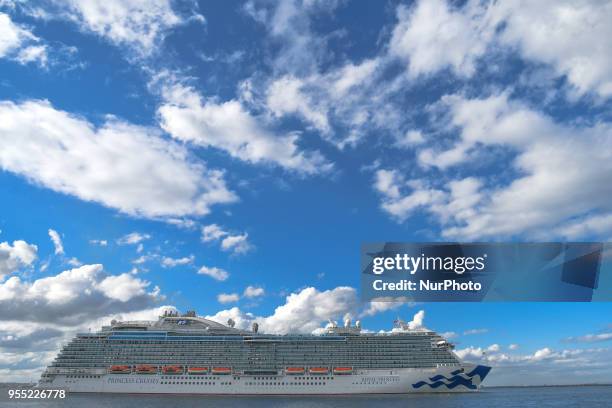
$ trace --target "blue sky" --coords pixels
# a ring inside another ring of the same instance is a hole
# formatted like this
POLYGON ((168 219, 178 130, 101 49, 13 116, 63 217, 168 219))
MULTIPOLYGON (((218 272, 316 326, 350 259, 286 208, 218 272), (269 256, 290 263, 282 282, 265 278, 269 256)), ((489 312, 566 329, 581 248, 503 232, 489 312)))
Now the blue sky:
POLYGON ((610 382, 611 377, 612 308, 609 304, 527 303, 372 305, 359 302, 359 243, 381 241, 484 241, 609 240, 612 236, 612 92, 611 5, 598 2, 532 2, 525 5, 438 1, 404 2, 289 1, 283 2, 107 1, 8 1, 0 1, 0 342, 0 380, 34 380, 62 342, 77 331, 98 327, 112 318, 152 318, 164 307, 191 309, 224 322, 231 317, 245 327, 255 320, 269 332, 311 331, 348 315, 372 331, 389 330, 397 315, 445 334, 455 342, 462 358, 495 365, 490 384, 610 382))

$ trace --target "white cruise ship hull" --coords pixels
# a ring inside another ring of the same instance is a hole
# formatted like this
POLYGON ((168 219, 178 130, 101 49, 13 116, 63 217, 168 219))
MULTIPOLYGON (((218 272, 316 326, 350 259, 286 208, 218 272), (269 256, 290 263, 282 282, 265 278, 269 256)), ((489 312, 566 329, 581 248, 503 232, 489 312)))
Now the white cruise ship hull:
POLYGON ((75 393, 193 394, 226 395, 326 395, 349 394, 403 394, 417 392, 470 392, 478 390, 481 382, 491 369, 485 366, 465 364, 460 367, 442 367, 435 369, 416 369, 412 368, 383 370, 358 370, 351 374, 321 375, 314 374, 265 376, 234 375, 178 375, 144 374, 56 375, 51 382, 42 384, 43 388, 54 389, 60 388, 75 393))

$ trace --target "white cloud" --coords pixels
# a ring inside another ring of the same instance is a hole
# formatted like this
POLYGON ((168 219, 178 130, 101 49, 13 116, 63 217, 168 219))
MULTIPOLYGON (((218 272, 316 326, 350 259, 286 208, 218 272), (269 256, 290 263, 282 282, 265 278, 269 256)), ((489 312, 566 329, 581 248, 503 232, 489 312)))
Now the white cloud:
POLYGON ((488 347, 487 346, 487 351, 490 352, 499 352, 501 348, 499 344, 493 344, 488 347))
POLYGON ((128 273, 115 276, 109 276, 103 279, 97 286, 103 294, 109 298, 125 302, 135 297, 141 296, 146 293, 146 289, 149 283, 134 277, 128 273))
POLYGON ((571 221, 555 229, 555 234, 571 240, 575 240, 581 237, 592 235, 599 236, 604 236, 612 231, 612 213, 602 215, 598 214, 579 218, 574 221, 571 221))
POLYGON ((187 218, 167 218, 165 221, 170 224, 176 226, 180 228, 189 230, 194 229, 198 226, 198 224, 195 220, 187 218))
POLYGON ((202 242, 210 242, 215 241, 220 239, 228 234, 224 229, 216 224, 210 224, 202 227, 202 242))
MULTIPOLYGON (((382 208, 401 222, 418 209, 424 209, 436 216, 443 228, 442 236, 469 239, 496 236, 511 236, 519 234, 539 238, 562 236, 577 238, 582 233, 596 233, 605 237, 610 232, 612 208, 609 198, 612 194, 612 188, 608 181, 612 176, 612 150, 601 148, 612 144, 612 126, 607 123, 596 123, 592 125, 569 125, 556 123, 549 117, 518 102, 509 100, 506 92, 481 99, 468 99, 455 95, 442 98, 442 104, 447 107, 449 126, 459 131, 459 139, 455 144, 463 149, 467 146, 474 151, 471 155, 486 154, 491 147, 503 148, 515 154, 511 167, 517 175, 507 183, 498 185, 486 185, 482 180, 472 177, 451 181, 440 187, 427 186, 423 181, 404 181, 398 170, 379 170, 373 187, 383 195, 382 208)), ((462 165, 469 170, 472 158, 463 154, 452 166, 462 165)), ((443 165, 441 171, 450 166, 443 165)))
POLYGON ((389 300, 389 301, 370 301, 367 307, 361 314, 361 316, 372 316, 390 310, 394 310, 400 307, 406 303, 394 301, 389 300))
POLYGON ((69 265, 74 267, 78 267, 82 265, 83 265, 83 263, 75 257, 71 257, 65 262, 69 265))
POLYGON ((302 73, 312 71, 327 58, 327 38, 316 31, 313 27, 311 20, 323 13, 330 13, 339 5, 339 1, 331 1, 292 0, 272 3, 248 1, 243 8, 253 19, 264 26, 277 51, 272 62, 273 66, 277 71, 286 72, 302 73))
POLYGON ((131 46, 133 50, 144 56, 153 53, 159 45, 167 31, 183 22, 182 18, 172 9, 171 0, 107 0, 103 1, 91 0, 70 0, 66 2, 58 3, 60 15, 77 23, 81 30, 91 32, 105 38, 114 44, 131 46))
POLYGON ((16 24, 12 21, 9 15, 4 13, 0 13, 0 58, 5 57, 21 47, 22 43, 37 39, 28 29, 16 24))
POLYGON ((62 272, 57 275, 41 278, 30 282, 14 276, 0 284, 0 320, 19 320, 37 322, 76 324, 84 319, 99 315, 101 310, 108 314, 150 307, 162 299, 157 288, 147 292, 150 283, 137 278, 128 273, 117 275, 110 275, 104 272, 102 265, 83 265, 83 266, 62 272))
POLYGON ((509 350, 517 350, 520 346, 517 344, 510 344, 508 347, 509 350))
POLYGON ((577 1, 563 0, 548 0, 535 2, 523 1, 504 4, 498 3, 499 12, 505 19, 505 25, 500 35, 502 43, 517 47, 524 59, 551 65, 559 76, 565 76, 580 94, 593 92, 603 97, 612 97, 612 45, 609 40, 612 36, 612 27, 609 23, 612 18, 612 4, 595 0, 577 1))
MULTIPOLYGON (((572 349, 556 350, 550 347, 543 347, 529 354, 510 354, 503 352, 497 343, 484 348, 471 346, 454 351, 459 358, 469 361, 492 365, 496 367, 496 377, 504 378, 511 384, 517 384, 517 380, 524 380, 524 378, 518 379, 514 376, 508 375, 510 370, 516 370, 523 367, 529 370, 545 371, 541 377, 534 373, 529 379, 530 383, 551 384, 551 375, 557 373, 567 373, 590 367, 604 369, 608 367, 600 365, 600 361, 610 353, 609 349, 602 348, 582 349, 572 349)), ((569 379, 564 379, 556 383, 562 384, 580 381, 584 377, 579 375, 569 379)))
POLYGON ((37 257, 37 251, 38 249, 36 245, 29 244, 22 240, 16 240, 11 244, 7 242, 0 242, 0 283, 4 278, 4 277, 24 267, 30 266, 37 257))
POLYGON ((410 148, 421 144, 425 142, 425 139, 421 131, 417 130, 409 130, 400 137, 397 138, 395 145, 401 148, 410 148))
POLYGON ((245 233, 240 235, 229 235, 222 239, 221 246, 222 250, 227 251, 231 251, 235 254, 242 254, 250 251, 252 247, 248 240, 248 235, 249 234, 245 233))
POLYGON ((223 173, 217 170, 208 170, 200 163, 193 162, 185 148, 161 138, 155 130, 129 124, 114 118, 108 118, 99 128, 84 119, 53 108, 47 101, 27 101, 20 104, 6 101, 0 103, 0 142, 3 147, 0 151, 0 165, 3 169, 23 176, 34 182, 56 191, 75 196, 87 201, 93 201, 129 214, 151 217, 158 217, 208 214, 211 205, 236 201, 236 196, 226 188, 223 173))
POLYGON ((62 241, 60 236, 58 232, 52 229, 49 229, 48 232, 49 236, 51 239, 54 245, 54 251, 56 255, 62 255, 64 254, 64 250, 62 241))
POLYGON ((101 240, 93 239, 88 242, 92 243, 90 244, 97 245, 105 247, 108 246, 108 241, 106 240, 101 240))
POLYGON ((321 72, 313 72, 305 76, 286 75, 272 78, 261 83, 263 90, 254 94, 262 93, 263 103, 274 118, 293 116, 300 118, 312 129, 317 131, 322 138, 341 149, 358 144, 366 134, 375 130, 384 135, 391 134, 398 138, 406 116, 397 105, 392 102, 391 96, 401 89, 400 81, 392 80, 387 81, 381 77, 385 64, 381 58, 372 58, 356 63, 348 62, 321 72))
POLYGON ((247 298, 254 298, 264 296, 265 292, 264 288, 260 287, 252 286, 247 286, 243 292, 243 296, 247 298))
POLYGON ((470 76, 475 73, 475 60, 484 55, 494 34, 495 25, 491 21, 491 16, 486 7, 475 1, 468 1, 466 5, 460 9, 451 8, 445 0, 421 0, 411 9, 401 4, 397 10, 398 23, 394 28, 389 45, 389 54, 407 61, 409 75, 414 78, 422 74, 431 74, 448 67, 452 68, 457 75, 470 76))
POLYGON ((574 337, 569 337, 563 340, 567 342, 584 342, 589 343, 596 342, 600 342, 612 340, 612 332, 606 332, 602 333, 592 334, 587 334, 582 336, 574 337))
POLYGON ((170 268, 183 265, 188 265, 193 263, 195 258, 192 254, 190 256, 178 258, 164 257, 162 257, 161 261, 161 265, 166 268, 170 267, 170 268))
POLYGON ((42 67, 46 67, 48 63, 47 46, 45 45, 38 45, 34 46, 29 46, 25 48, 21 49, 15 58, 20 64, 25 65, 32 62, 37 63, 42 67))
POLYGON ((241 100, 257 109, 264 107, 273 119, 296 117, 305 123, 308 129, 316 132, 325 140, 340 149, 357 145, 368 134, 376 132, 377 136, 398 135, 404 133, 403 125, 406 120, 406 112, 393 102, 392 96, 403 88, 401 78, 383 76, 389 60, 384 53, 357 61, 343 61, 339 63, 330 63, 335 53, 326 45, 330 40, 340 38, 347 34, 341 29, 321 33, 321 25, 316 23, 317 19, 330 14, 341 2, 286 1, 272 4, 249 2, 245 8, 247 13, 267 28, 270 62, 274 68, 269 76, 259 72, 241 83, 241 100))
POLYGON ((420 182, 414 180, 406 181, 398 171, 381 169, 376 171, 375 176, 374 187, 383 198, 381 208, 402 223, 417 209, 426 206, 432 206, 441 202, 444 198, 444 193, 436 189, 425 186, 420 182), (412 188, 411 194, 402 195, 401 191, 407 188, 412 188))
POLYGON ((444 332, 439 334, 444 338, 449 340, 455 338, 459 336, 458 333, 457 333, 453 331, 447 331, 449 332, 444 332))
POLYGON ((123 236, 116 241, 118 245, 132 245, 139 244, 142 242, 151 238, 150 234, 136 232, 132 232, 123 236))
POLYGON ((240 298, 240 296, 236 293, 228 293, 230 294, 224 293, 220 293, 217 297, 218 302, 223 304, 228 303, 233 303, 237 302, 240 298))
POLYGON ((228 279, 229 277, 229 273, 223 269, 216 267, 211 267, 203 266, 198 270, 198 274, 209 276, 218 281, 224 281, 228 279))
POLYGON ((270 333, 310 333, 319 328, 329 319, 351 315, 358 315, 359 302, 354 288, 346 287, 339 287, 330 290, 320 291, 313 287, 308 287, 299 292, 288 295, 284 305, 277 307, 272 315, 264 317, 258 317, 242 311, 237 307, 221 311, 214 315, 206 317, 212 320, 224 323, 231 317, 236 323, 236 327, 248 329, 253 322, 258 322, 261 332, 270 333))
POLYGON ((301 87, 305 84, 301 80, 294 77, 287 76, 278 79, 271 83, 267 91, 267 98, 266 103, 271 112, 278 117, 288 114, 297 114, 301 116, 315 128, 325 134, 330 132, 330 126, 327 115, 327 107, 317 106, 316 102, 310 98, 310 96, 301 92, 301 87))
POLYGON ((230 251, 235 254, 243 254, 248 252, 253 249, 253 245, 248 240, 248 233, 230 233, 223 228, 216 224, 211 224, 202 227, 201 231, 202 233, 202 242, 213 242, 220 241, 220 246, 223 251, 230 251))
POLYGON ((489 330, 485 328, 480 328, 478 329, 473 329, 465 330, 463 333, 463 335, 474 335, 488 333, 489 330))
POLYGON ((294 134, 279 136, 267 129, 261 124, 262 120, 253 116, 245 110, 239 101, 234 100, 219 102, 212 99, 205 100, 191 87, 176 84, 164 87, 162 92, 166 102, 158 108, 160 126, 175 139, 205 147, 213 147, 224 151, 233 157, 251 163, 269 163, 304 174, 313 174, 327 171, 332 167, 318 151, 304 152, 298 146, 298 136, 294 134))
POLYGON ((420 0, 412 9, 400 4, 397 10, 398 23, 394 28, 389 47, 389 54, 407 62, 409 75, 414 78, 419 75, 435 73, 450 67, 457 75, 469 77, 475 74, 477 61, 487 59, 488 49, 514 50, 525 60, 540 64, 548 64, 558 75, 566 78, 579 94, 593 92, 603 97, 612 96, 612 46, 608 40, 612 35, 612 28, 609 23, 612 16, 612 5, 595 0, 575 1, 566 0, 499 2, 468 1, 462 6, 450 5, 446 0, 420 0))
POLYGON ((141 255, 141 256, 133 260, 132 261, 133 264, 137 265, 141 265, 153 259, 153 256, 145 255, 141 255))
POLYGON ((425 311, 424 310, 420 310, 414 315, 412 320, 408 323, 408 325, 411 330, 422 329, 424 326, 425 311))

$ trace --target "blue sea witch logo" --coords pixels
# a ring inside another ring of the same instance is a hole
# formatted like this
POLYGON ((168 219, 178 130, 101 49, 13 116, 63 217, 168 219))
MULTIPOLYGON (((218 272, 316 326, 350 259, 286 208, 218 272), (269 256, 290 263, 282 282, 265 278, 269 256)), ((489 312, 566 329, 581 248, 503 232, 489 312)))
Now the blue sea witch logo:
POLYGON ((477 365, 473 370, 468 373, 463 374, 463 369, 452 371, 450 379, 442 375, 437 375, 429 378, 430 382, 420 381, 416 383, 412 384, 413 388, 417 389, 427 385, 431 388, 435 389, 444 386, 448 389, 453 389, 458 386, 462 385, 470 389, 477 389, 477 385, 473 383, 474 376, 478 375, 481 383, 489 372, 491 367, 481 365, 477 365))

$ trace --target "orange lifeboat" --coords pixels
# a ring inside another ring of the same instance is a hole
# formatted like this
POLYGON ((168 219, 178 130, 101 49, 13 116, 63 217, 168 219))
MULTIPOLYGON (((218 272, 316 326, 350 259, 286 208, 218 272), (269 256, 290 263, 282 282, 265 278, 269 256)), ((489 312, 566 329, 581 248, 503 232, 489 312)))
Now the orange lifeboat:
POLYGON ((131 372, 131 366, 127 365, 113 365, 109 367, 108 372, 114 374, 130 374, 131 372))
POLYGON ((183 372, 183 367, 179 365, 167 365, 162 368, 162 373, 165 374, 182 374, 183 372))
POLYGON ((188 374, 193 375, 200 375, 207 374, 208 372, 208 367, 189 367, 188 370, 188 374))
POLYGON ((285 370, 286 374, 295 375, 304 374, 305 370, 305 368, 303 367, 287 367, 285 370))
POLYGON ((212 370, 212 374, 225 375, 231 374, 231 368, 229 367, 213 367, 212 370))
POLYGON ((141 364, 143 365, 137 365, 135 371, 139 374, 157 374, 157 366, 151 365, 141 364))
POLYGON ((334 367, 334 371, 333 369, 334 374, 352 374, 353 370, 353 368, 351 367, 334 367))
POLYGON ((311 367, 308 371, 312 374, 327 374, 329 370, 328 369, 327 367, 311 367))

